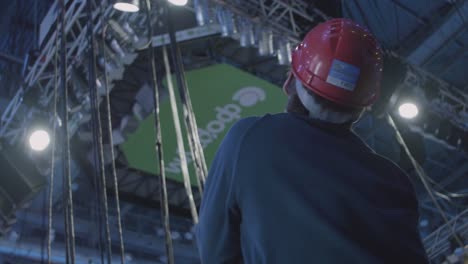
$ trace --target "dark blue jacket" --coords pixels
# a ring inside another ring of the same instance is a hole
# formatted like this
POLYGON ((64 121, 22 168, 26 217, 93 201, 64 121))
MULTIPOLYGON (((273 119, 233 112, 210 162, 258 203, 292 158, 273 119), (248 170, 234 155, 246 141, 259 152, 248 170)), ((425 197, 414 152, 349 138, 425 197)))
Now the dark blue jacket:
POLYGON ((427 263, 425 254, 418 231, 418 206, 414 191, 408 178, 395 164, 376 154, 346 127, 322 123, 294 114, 285 113, 244 119, 235 124, 225 138, 217 153, 210 170, 201 207, 199 223, 196 228, 196 237, 203 264, 241 263, 254 264, 341 263, 427 263))

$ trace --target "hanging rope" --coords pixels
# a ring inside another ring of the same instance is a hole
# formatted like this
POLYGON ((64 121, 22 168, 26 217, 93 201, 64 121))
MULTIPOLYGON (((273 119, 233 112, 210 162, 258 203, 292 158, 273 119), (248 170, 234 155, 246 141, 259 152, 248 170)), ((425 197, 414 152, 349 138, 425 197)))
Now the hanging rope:
MULTIPOLYGON (((105 262, 105 254, 103 236, 103 228, 102 204, 102 200, 101 183, 99 173, 96 168, 94 177, 92 177, 93 181, 93 191, 96 197, 97 202, 93 202, 93 211, 96 223, 98 234, 99 241, 98 242, 98 249, 100 253, 101 263, 102 264, 105 262)), ((92 125, 93 144, 96 145, 96 142, 98 142, 97 135, 98 134, 96 125, 92 125)), ((94 164, 99 164, 98 151, 93 151, 94 164)), ((92 124, 96 124, 97 122, 94 115, 92 113, 92 124)), ((92 98, 90 104, 92 105, 94 101, 92 98)))
MULTIPOLYGON (((102 264, 105 262, 105 254, 103 236, 102 204, 101 202, 93 202, 93 216, 95 217, 99 240, 98 245, 98 249, 100 253, 101 263, 102 264)), ((96 196, 96 201, 102 201, 101 183, 99 175, 99 171, 98 173, 96 169, 94 177, 92 177, 93 181, 93 192, 96 196)), ((93 144, 96 145, 95 141, 98 142, 97 135, 98 134, 96 125, 92 125, 93 144)), ((98 151, 93 151, 94 164, 99 164, 98 151)), ((95 124, 97 122, 94 115, 92 113, 92 124, 95 124)), ((90 104, 92 105, 94 101, 92 98, 90 104)), ((90 97, 91 99, 91 94, 90 97)))
POLYGON ((198 223, 198 215, 192 192, 190 178, 188 170, 187 162, 185 154, 184 141, 183 143, 182 133, 180 125, 179 115, 176 102, 172 80, 170 67, 168 59, 166 47, 164 45, 163 50, 164 62, 167 82, 170 102, 176 134, 178 152, 180 159, 181 168, 185 187, 189 200, 190 207, 193 220, 195 224, 198 223))
MULTIPOLYGON (((154 118, 155 140, 155 148, 159 166, 160 184, 160 199, 162 220, 165 233, 166 257, 167 255, 168 264, 174 264, 174 258, 173 247, 170 229, 169 209, 168 202, 166 180, 164 162, 162 139, 160 121, 160 101, 156 71, 154 50, 150 42, 148 49, 151 74, 151 85, 153 89, 154 118)), ((153 31, 150 0, 145 0, 146 5, 148 34, 148 39, 151 40, 153 35, 153 31)))
MULTIPOLYGON (((191 183, 188 168, 186 155, 182 133, 177 105, 175 97, 171 74, 171 70, 168 59, 167 50, 165 46, 163 48, 164 63, 170 102, 176 135, 178 154, 180 159, 180 163, 183 179, 184 185, 188 198, 190 208, 193 220, 195 224, 198 223, 198 216, 197 209, 195 204, 191 187, 191 183)), ((199 189, 201 186, 199 183, 199 189)), ((191 149, 193 154, 193 149, 191 149)))
MULTIPOLYGON (((111 119, 110 94, 108 76, 106 67, 104 67, 103 73, 105 92, 105 100, 107 115, 108 131, 111 159, 111 170, 113 177, 113 184, 117 215, 117 222, 119 238, 120 252, 121 263, 124 264, 125 262, 125 252, 123 238, 123 234, 121 220, 121 216, 119 196, 119 190, 115 162, 115 158, 113 138, 112 130, 113 130, 111 119)), ((104 14, 105 9, 102 7, 101 13, 102 23, 104 27, 102 31, 102 35, 100 43, 100 51, 103 57, 103 61, 105 66, 107 63, 107 56, 105 50, 105 39, 107 27, 104 14)))
POLYGON ((48 216, 47 239, 47 263, 51 264, 51 259, 52 229, 53 223, 52 219, 53 213, 53 193, 55 173, 55 155, 57 120, 57 102, 58 98, 57 94, 58 88, 58 59, 59 41, 58 34, 60 29, 59 27, 59 23, 56 23, 55 45, 54 62, 54 80, 53 113, 53 125, 52 136, 51 165, 50 164, 51 170, 49 181, 48 204, 48 216))
POLYGON ((66 233, 67 255, 67 263, 75 264, 75 238, 73 212, 73 203, 72 184, 70 168, 70 147, 68 125, 68 99, 67 76, 66 40, 65 31, 65 14, 66 12, 64 0, 60 0, 59 4, 61 8, 60 17, 60 65, 60 77, 62 93, 62 130, 62 139, 64 144, 62 145, 63 157, 62 162, 64 171, 63 174, 66 179, 64 182, 66 194, 65 205, 65 219, 66 233))
POLYGON ((428 176, 426 175, 424 170, 416 160, 407 146, 400 132, 392 118, 389 113, 387 115, 388 121, 390 125, 395 131, 396 136, 397 140, 402 147, 409 158, 415 170, 423 185, 440 214, 444 221, 450 228, 453 237, 460 246, 462 248, 465 246, 459 236, 455 233, 455 229, 447 217, 441 206, 435 197, 432 189, 427 181, 428 176))
MULTIPOLYGON (((66 254, 66 262, 67 264, 71 263, 72 259, 71 255, 72 255, 71 251, 70 228, 69 208, 66 204, 65 204, 64 213, 64 217, 66 234, 65 234, 66 254)), ((67 193, 67 182, 65 178, 64 178, 62 182, 62 191, 64 194, 67 193)), ((65 198, 65 203, 67 199, 68 198, 65 198)))
POLYGON ((185 77, 184 73, 184 69, 180 52, 180 49, 176 39, 175 33, 171 19, 169 3, 166 3, 166 22, 169 34, 171 55, 174 66, 177 83, 182 106, 189 145, 191 151, 198 180, 202 184, 199 184, 200 194, 202 196, 203 185, 206 179, 207 171, 206 163, 202 147, 199 138, 197 125, 185 77))
MULTIPOLYGON (((208 172, 208 171, 204 154, 203 148, 201 144, 199 135, 198 131, 198 127, 196 119, 191 100, 191 97, 187 85, 185 77, 183 77, 183 82, 184 80, 185 85, 183 86, 185 91, 187 102, 187 107, 189 115, 189 120, 191 123, 191 127, 193 131, 193 144, 195 148, 198 161, 201 171, 201 181, 204 186, 208 172)), ((178 44, 176 44, 176 48, 179 59, 178 59, 181 70, 181 72, 184 72, 183 64, 181 58, 180 49, 178 44)))
POLYGON ((102 137, 102 129, 99 105, 99 99, 97 95, 96 78, 96 61, 94 33, 93 14, 92 16, 93 8, 92 0, 88 0, 87 3, 88 27, 88 53, 89 67, 88 65, 89 80, 88 78, 90 92, 93 120, 93 127, 96 127, 97 134, 94 141, 95 150, 98 150, 98 164, 96 164, 97 175, 100 175, 102 197, 102 201, 104 208, 105 232, 107 248, 107 260, 108 264, 111 264, 112 260, 112 246, 110 232, 110 228, 108 206, 104 160, 104 155, 102 137))

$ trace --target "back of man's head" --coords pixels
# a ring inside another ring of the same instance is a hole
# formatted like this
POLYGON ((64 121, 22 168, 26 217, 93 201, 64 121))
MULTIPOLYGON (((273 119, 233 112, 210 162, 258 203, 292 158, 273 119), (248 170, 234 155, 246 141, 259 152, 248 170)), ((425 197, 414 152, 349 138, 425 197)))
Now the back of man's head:
POLYGON ((376 40, 367 29, 348 19, 333 19, 314 27, 292 53, 292 60, 291 71, 283 89, 290 97, 288 111, 305 113, 312 118, 338 124, 345 123, 350 123, 358 120, 364 109, 372 104, 378 97, 382 72, 382 51, 376 40))
POLYGON ((365 108, 354 108, 344 107, 333 102, 308 91, 302 84, 300 81, 295 78, 291 83, 291 84, 295 86, 296 92, 290 95, 290 98, 287 111, 306 115, 311 118, 335 124, 354 123, 359 119, 365 108))

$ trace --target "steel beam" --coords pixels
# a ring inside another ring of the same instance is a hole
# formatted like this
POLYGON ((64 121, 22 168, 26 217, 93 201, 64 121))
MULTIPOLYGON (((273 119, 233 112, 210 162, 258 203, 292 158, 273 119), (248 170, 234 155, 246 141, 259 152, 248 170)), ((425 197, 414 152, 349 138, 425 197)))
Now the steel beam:
POLYGON ((11 62, 18 64, 23 64, 23 60, 17 57, 1 52, 0 53, 0 59, 3 59, 8 61, 11 62))
POLYGON ((287 2, 282 0, 275 0, 271 1, 263 0, 256 1, 250 0, 248 1, 249 5, 242 3, 237 4, 231 1, 221 0, 213 0, 214 3, 226 7, 232 12, 242 17, 249 19, 255 24, 262 24, 265 26, 271 27, 275 33, 288 39, 295 43, 300 41, 299 36, 309 29, 299 29, 296 25, 300 24, 296 21, 300 19, 308 21, 313 25, 317 17, 325 20, 330 18, 315 8, 311 13, 308 13, 303 10, 310 4, 305 1, 299 0, 287 2))
POLYGON ((445 187, 461 177, 467 177, 468 175, 468 162, 465 162, 463 165, 455 170, 448 176, 442 181, 439 184, 440 187, 445 187))
POLYGON ((415 18, 417 19, 418 23, 419 23, 423 25, 427 24, 427 21, 423 18, 415 11, 411 9, 405 5, 403 4, 398 0, 389 0, 396 6, 405 11, 411 15, 415 18))
POLYGON ((426 251, 430 260, 435 260, 438 256, 449 255, 451 249, 449 241, 453 233, 455 233, 460 236, 466 239, 468 238, 468 209, 467 209, 451 219, 449 222, 443 225, 429 235, 423 240, 426 251))
POLYGON ((423 66, 424 66, 428 64, 442 49, 444 47, 450 43, 451 42, 455 40, 461 35, 466 32, 466 27, 464 26, 460 26, 446 38, 443 42, 439 44, 437 49, 436 49, 419 64, 423 66))
MULTIPOLYGON (((132 210, 132 213, 128 213, 121 219, 124 225, 123 236, 126 247, 126 253, 135 254, 142 253, 156 257, 164 255, 165 241, 163 237, 158 237, 155 229, 161 225, 160 218, 153 214, 149 215, 148 213, 143 214, 132 210)), ((82 245, 82 249, 78 249, 76 253, 87 252, 86 254, 80 254, 84 257, 91 257, 100 254, 93 249, 94 246, 90 240, 93 236, 97 236, 95 228, 96 224, 89 215, 89 209, 82 207, 84 205, 75 204, 77 210, 75 212, 75 223, 76 237, 83 241, 89 241, 87 246, 82 245)), ((26 226, 28 231, 24 230, 25 234, 32 230, 44 230, 44 226, 42 212, 30 209, 18 215, 17 227, 26 226)), ((195 245, 188 242, 176 241, 176 258, 195 261, 199 258, 195 245)), ((54 232, 61 235, 62 237, 66 235, 62 212, 54 212, 53 221, 54 232)), ((51 246, 54 251, 64 252, 60 246, 61 241, 55 240, 51 246)), ((113 245, 118 245, 119 237, 117 232, 111 232, 111 240, 113 245)), ((114 211, 110 211, 110 222, 117 223, 116 215, 114 211)), ((188 227, 185 231, 177 229, 176 224, 172 226, 174 232, 188 232, 188 227)), ((4 245, 0 244, 0 247, 4 246, 3 253, 7 250, 8 244, 4 245)), ((31 236, 27 236, 27 239, 33 239, 38 237, 31 236)), ((55 256, 61 259, 63 255, 59 254, 55 256)), ((117 228, 112 223, 111 228, 117 228)), ((137 259, 134 263, 140 263, 137 259)), ((120 261, 114 261, 111 263, 117 263, 120 261)), ((92 263, 100 263, 100 259, 99 261, 92 263)), ((180 261, 182 264, 187 262, 180 261)), ((80 255, 76 257, 79 259, 80 255)))
MULTIPOLYGON (((196 27, 188 29, 182 30, 176 32, 176 38, 178 42, 182 42, 191 40, 210 36, 220 34, 221 30, 220 25, 216 24, 211 24, 209 25, 196 27)), ((162 35, 154 36, 152 40, 152 46, 155 47, 166 45, 170 42, 168 33, 162 35)))
MULTIPOLYGON (((416 65, 421 65, 435 52, 443 46, 447 39, 449 39, 453 36, 456 36, 456 33, 461 30, 466 29, 466 25, 465 22, 456 9, 459 7, 455 6, 454 5, 454 9, 441 25, 430 34, 426 39, 422 41, 420 45, 413 50, 407 57, 409 62, 416 65)), ((465 0, 461 7, 460 6, 461 13, 468 13, 468 1, 465 0)))

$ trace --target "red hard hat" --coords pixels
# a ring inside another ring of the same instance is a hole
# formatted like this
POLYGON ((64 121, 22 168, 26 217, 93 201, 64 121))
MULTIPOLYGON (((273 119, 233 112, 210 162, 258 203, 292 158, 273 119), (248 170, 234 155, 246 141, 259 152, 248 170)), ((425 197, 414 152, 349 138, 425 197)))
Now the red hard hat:
POLYGON ((339 105, 356 108, 369 106, 378 98, 382 73, 382 51, 374 36, 364 27, 348 19, 339 18, 326 21, 312 29, 292 53, 292 72, 297 79, 301 81, 307 89, 339 105))

